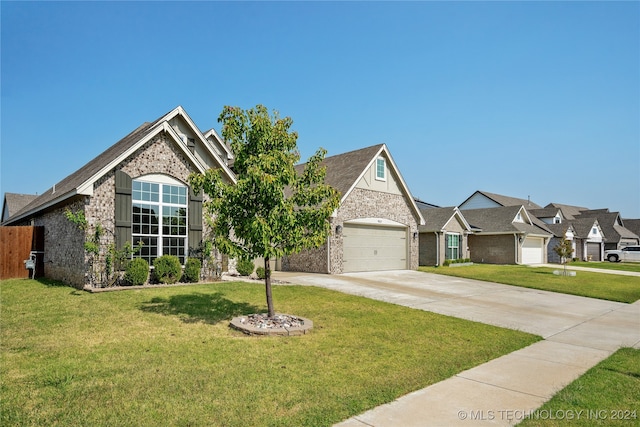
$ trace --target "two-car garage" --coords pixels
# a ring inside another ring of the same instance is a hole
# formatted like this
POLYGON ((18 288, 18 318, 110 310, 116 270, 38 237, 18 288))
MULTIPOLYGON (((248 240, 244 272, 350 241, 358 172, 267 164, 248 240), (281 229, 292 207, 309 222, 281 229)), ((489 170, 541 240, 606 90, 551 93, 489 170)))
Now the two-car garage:
POLYGON ((354 224, 345 223, 343 229, 343 272, 353 272, 407 269, 407 255, 408 251, 407 226, 380 225, 353 223, 354 224))

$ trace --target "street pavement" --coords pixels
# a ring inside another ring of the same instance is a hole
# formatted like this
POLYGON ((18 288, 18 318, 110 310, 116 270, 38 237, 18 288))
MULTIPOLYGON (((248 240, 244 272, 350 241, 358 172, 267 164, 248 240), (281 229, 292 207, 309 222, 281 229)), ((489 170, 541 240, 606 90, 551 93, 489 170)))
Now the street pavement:
POLYGON ((497 326, 523 331, 542 336, 544 340, 460 373, 450 378, 353 417, 335 425, 339 427, 484 426, 513 426, 549 399, 558 391, 621 347, 640 348, 640 302, 627 304, 467 279, 444 276, 408 270, 356 273, 336 275, 284 272, 273 272, 273 279, 295 284, 318 286, 346 293, 497 326))

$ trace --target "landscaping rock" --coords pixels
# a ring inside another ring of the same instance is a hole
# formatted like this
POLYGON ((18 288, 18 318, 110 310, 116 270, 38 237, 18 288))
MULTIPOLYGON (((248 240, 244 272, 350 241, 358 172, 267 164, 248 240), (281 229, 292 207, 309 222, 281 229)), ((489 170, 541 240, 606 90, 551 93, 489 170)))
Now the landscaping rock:
POLYGON ((304 335, 314 326, 311 320, 297 316, 285 314, 277 314, 269 318, 267 314, 250 314, 252 315, 236 317, 231 320, 230 326, 247 334, 252 335, 304 335))

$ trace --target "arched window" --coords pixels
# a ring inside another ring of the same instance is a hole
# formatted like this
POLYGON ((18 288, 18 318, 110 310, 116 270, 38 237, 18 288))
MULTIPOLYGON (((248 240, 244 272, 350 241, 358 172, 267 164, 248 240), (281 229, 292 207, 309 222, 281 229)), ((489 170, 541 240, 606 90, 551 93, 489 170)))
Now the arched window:
POLYGON ((172 178, 162 175, 148 175, 132 180, 132 239, 134 248, 142 241, 142 249, 133 256, 144 258, 152 265, 155 258, 162 255, 176 255, 184 265, 187 253, 188 219, 188 206, 189 198, 187 186, 172 178))

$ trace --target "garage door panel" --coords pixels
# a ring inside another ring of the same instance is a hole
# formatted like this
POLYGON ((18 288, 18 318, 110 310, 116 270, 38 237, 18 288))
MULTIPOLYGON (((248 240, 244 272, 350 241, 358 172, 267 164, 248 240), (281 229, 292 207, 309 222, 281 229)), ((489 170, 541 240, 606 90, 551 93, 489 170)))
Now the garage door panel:
POLYGON ((522 247, 522 264, 539 264, 543 263, 543 255, 544 239, 540 238, 527 237, 524 241, 522 247))
POLYGON ((591 260, 594 261, 601 261, 601 252, 600 247, 601 247, 600 243, 594 243, 588 242, 587 245, 587 256, 591 256, 591 260))
POLYGON ((343 271, 348 272, 405 269, 407 264, 406 256, 407 250, 406 228, 362 225, 345 224, 343 231, 343 271))

